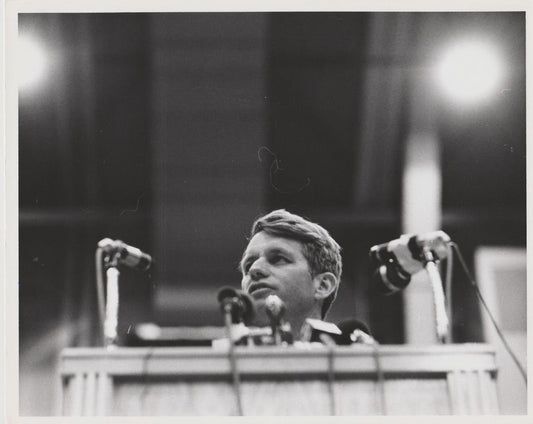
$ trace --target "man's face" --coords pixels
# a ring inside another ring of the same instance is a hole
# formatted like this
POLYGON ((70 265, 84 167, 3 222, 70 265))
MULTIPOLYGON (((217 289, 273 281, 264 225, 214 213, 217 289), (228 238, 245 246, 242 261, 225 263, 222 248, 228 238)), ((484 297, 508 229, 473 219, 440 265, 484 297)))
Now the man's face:
POLYGON ((255 325, 268 325, 268 320, 264 308, 265 298, 272 294, 279 296, 286 306, 286 319, 294 325, 301 325, 301 321, 308 317, 316 306, 314 294, 315 290, 315 284, 307 261, 302 252, 302 244, 297 241, 268 234, 264 232, 258 232, 250 241, 244 253, 242 263, 242 289, 254 299, 257 311, 255 325))

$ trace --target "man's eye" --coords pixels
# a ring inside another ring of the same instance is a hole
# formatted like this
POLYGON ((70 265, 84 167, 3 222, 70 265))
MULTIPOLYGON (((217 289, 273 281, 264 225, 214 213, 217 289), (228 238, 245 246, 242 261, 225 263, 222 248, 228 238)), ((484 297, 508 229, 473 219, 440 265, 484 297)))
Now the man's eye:
POLYGON ((286 257, 279 255, 277 255, 273 257, 271 261, 272 261, 272 263, 288 262, 287 258, 284 258, 286 257))

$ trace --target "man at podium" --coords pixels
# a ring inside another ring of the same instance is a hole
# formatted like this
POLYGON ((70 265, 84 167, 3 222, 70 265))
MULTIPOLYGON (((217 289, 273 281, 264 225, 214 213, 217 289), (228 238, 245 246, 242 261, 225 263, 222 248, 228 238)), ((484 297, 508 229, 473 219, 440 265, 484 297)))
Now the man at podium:
POLYGON ((335 326, 323 321, 338 291, 342 267, 340 247, 323 227, 284 210, 276 210, 254 221, 248 243, 241 260, 242 290, 221 290, 232 295, 232 302, 224 303, 228 298, 220 296, 221 305, 231 306, 233 301, 252 298, 256 312, 250 323, 259 336, 266 334, 267 343, 242 343, 231 333, 246 321, 233 322, 232 308, 224 308, 227 337, 219 346, 186 348, 182 347, 103 348, 65 349, 61 358, 63 415, 180 415, 184 416, 207 415, 317 415, 405 415, 498 413, 495 381, 496 369, 493 352, 489 347, 481 345, 392 346, 388 345, 357 346, 354 327, 335 326), (273 320, 272 297, 282 303, 295 342, 292 346, 280 337, 284 327, 273 320), (327 325, 337 328, 339 337, 328 337, 327 325), (319 333, 317 339, 328 346, 313 344, 313 333, 319 333), (271 333, 259 332, 270 326, 271 333), (313 322, 321 323, 321 328, 313 327, 313 322), (346 335, 346 344, 340 341, 346 335))
POLYGON ((282 209, 271 212, 257 219, 252 226, 249 242, 243 254, 240 264, 242 275, 242 290, 253 298, 256 309, 256 313, 253 324, 259 326, 267 326, 269 322, 265 300, 271 295, 277 295, 284 304, 286 311, 285 317, 290 325, 294 338, 299 341, 307 335, 306 319, 324 320, 338 291, 342 269, 341 248, 324 227, 282 209))

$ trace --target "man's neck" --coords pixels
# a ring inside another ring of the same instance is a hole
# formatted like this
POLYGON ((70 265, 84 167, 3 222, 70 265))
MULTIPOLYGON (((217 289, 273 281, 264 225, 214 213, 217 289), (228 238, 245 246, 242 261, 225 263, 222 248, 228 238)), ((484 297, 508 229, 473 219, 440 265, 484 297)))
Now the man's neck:
POLYGON ((315 312, 297 321, 296 320, 293 322, 289 320, 291 326, 291 330, 295 340, 300 341, 304 340, 307 336, 308 329, 309 325, 305 322, 307 318, 317 319, 321 320, 321 316, 319 311, 313 311, 315 312))

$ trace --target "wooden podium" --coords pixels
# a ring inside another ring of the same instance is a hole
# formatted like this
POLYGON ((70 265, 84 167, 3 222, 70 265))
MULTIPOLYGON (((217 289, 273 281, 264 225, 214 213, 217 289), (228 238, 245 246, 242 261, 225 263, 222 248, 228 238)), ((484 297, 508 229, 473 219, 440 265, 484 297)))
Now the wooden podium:
MULTIPOLYGON (((245 415, 387 415, 498 414, 498 405, 495 382, 496 370, 493 350, 484 344, 463 344, 420 347, 405 345, 385 345, 376 347, 357 345, 342 347, 313 346, 308 348, 284 347, 239 347, 235 349, 236 366, 240 380, 239 391, 245 415)), ((72 348, 64 350, 61 356, 62 402, 62 415, 164 416, 237 415, 236 394, 228 352, 211 348, 119 348, 109 350, 101 348, 72 348)))

